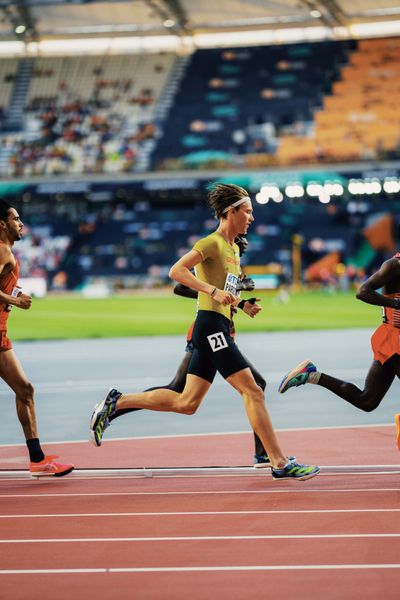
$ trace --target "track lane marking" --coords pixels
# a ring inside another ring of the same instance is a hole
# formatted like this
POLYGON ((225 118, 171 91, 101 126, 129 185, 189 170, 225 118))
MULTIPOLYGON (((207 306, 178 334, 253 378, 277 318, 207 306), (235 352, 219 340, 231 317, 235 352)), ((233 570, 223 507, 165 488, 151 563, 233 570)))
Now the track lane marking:
MULTIPOLYGON (((400 487, 395 488, 361 488, 339 489, 322 489, 318 488, 306 489, 244 490, 217 490, 213 491, 209 490, 189 491, 165 491, 143 492, 88 492, 52 493, 20 494, 0 494, 0 498, 22 498, 35 497, 39 498, 48 497, 89 497, 94 496, 99 497, 122 496, 169 496, 218 495, 220 496, 225 494, 230 495, 238 494, 242 495, 257 494, 275 494, 273 493, 283 494, 287 493, 292 494, 305 494, 339 493, 343 494, 347 493, 351 494, 358 493, 373 493, 400 492, 400 487)), ((291 482, 298 484, 301 482, 291 482)))
POLYGON ((88 517, 98 518, 99 517, 118 517, 147 516, 151 517, 158 516, 167 516, 220 515, 248 515, 271 514, 275 515, 280 514, 321 514, 328 513, 332 514, 341 513, 387 513, 400 512, 400 508, 376 508, 372 509, 343 509, 289 510, 254 510, 232 511, 191 511, 169 512, 127 512, 105 513, 71 513, 37 514, 16 514, 0 515, 0 519, 51 518, 65 518, 88 517))
POLYGON ((133 567, 91 568, 49 569, 30 569, 0 570, 0 575, 14 574, 18 575, 25 574, 31 575, 36 574, 56 574, 103 573, 141 573, 164 572, 205 572, 228 571, 281 571, 322 570, 381 569, 400 569, 400 564, 383 564, 376 563, 372 564, 340 564, 306 565, 259 565, 237 566, 209 566, 187 567, 157 567, 139 568, 133 567))
POLYGON ((198 541, 263 540, 293 540, 302 539, 306 540, 335 539, 372 538, 396 538, 400 537, 400 533, 386 533, 382 534, 370 533, 364 534, 308 534, 274 535, 244 535, 222 536, 198 536, 144 537, 125 537, 79 538, 64 538, 12 539, 0 540, 0 544, 19 544, 40 543, 44 544, 59 543, 79 543, 118 542, 159 542, 182 541, 198 541))

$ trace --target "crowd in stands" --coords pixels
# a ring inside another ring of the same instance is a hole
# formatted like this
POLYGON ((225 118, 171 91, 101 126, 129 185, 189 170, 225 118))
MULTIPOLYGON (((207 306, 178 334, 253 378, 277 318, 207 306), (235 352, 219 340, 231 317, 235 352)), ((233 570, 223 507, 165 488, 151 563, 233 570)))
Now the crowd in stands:
POLYGON ((18 209, 23 219, 24 225, 24 234, 22 238, 13 250, 20 263, 20 277, 44 277, 49 286, 53 287, 53 278, 59 271, 67 253, 76 228, 76 224, 83 214, 83 206, 67 204, 60 202, 41 202, 29 203, 24 202, 18 209))
POLYGON ((73 59, 41 59, 42 66, 38 65, 33 69, 24 120, 24 131, 4 136, 1 143, 8 149, 9 160, 4 175, 19 176, 94 173, 112 173, 132 171, 141 147, 146 140, 154 139, 157 131, 153 116, 157 99, 163 88, 172 59, 163 62, 155 55, 144 62, 137 59, 134 64, 119 57, 98 57, 97 62, 92 58, 74 60, 85 67, 87 77, 76 67, 73 59))
MULTIPOLYGON (((98 99, 92 99, 88 101, 76 100, 61 105, 54 99, 35 98, 27 111, 28 116, 37 122, 40 127, 39 135, 30 141, 26 141, 22 136, 13 136, 13 150, 9 160, 9 174, 14 176, 72 173, 128 172, 133 169, 139 148, 143 141, 154 138, 156 129, 153 123, 137 123, 127 127, 127 118, 112 109, 112 104, 98 99)), ((145 95, 147 106, 151 100, 150 95, 145 95)), ((142 99, 136 100, 141 105, 142 99)))
MULTIPOLYGON (((400 71, 400 38, 359 41, 335 41, 235 49, 198 50, 191 58, 166 120, 160 123, 155 116, 162 90, 167 88, 175 58, 171 55, 144 57, 95 57, 35 59, 27 101, 24 133, 6 137, 9 159, 4 175, 49 175, 71 173, 129 172, 134 169, 146 140, 156 139, 152 160, 152 169, 175 169, 286 166, 325 162, 395 159, 400 156, 400 120, 395 99, 399 90, 398 75, 400 71)), ((5 111, 15 77, 16 65, 0 71, 7 94, 0 98, 0 105, 5 111)))
POLYGON ((35 115, 41 126, 40 136, 32 141, 16 140, 9 161, 9 174, 16 176, 75 173, 129 172, 133 169, 139 148, 142 142, 155 136, 156 129, 152 123, 139 123, 131 133, 126 133, 126 120, 119 114, 111 111, 95 102, 87 102, 76 101, 59 107, 43 102, 43 108, 34 110, 35 115))

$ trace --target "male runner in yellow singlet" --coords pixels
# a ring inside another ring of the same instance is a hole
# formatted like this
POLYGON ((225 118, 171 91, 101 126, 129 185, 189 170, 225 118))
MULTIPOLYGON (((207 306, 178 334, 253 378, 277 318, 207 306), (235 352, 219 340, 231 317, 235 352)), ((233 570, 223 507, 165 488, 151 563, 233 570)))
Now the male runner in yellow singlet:
MULTIPOLYGON (((219 221, 219 226, 215 232, 197 242, 191 250, 178 260, 170 270, 170 277, 180 283, 198 291, 198 310, 192 337, 194 349, 188 370, 185 387, 181 394, 171 390, 164 389, 132 394, 124 394, 113 388, 102 402, 96 406, 91 419, 90 428, 100 438, 109 419, 117 410, 136 407, 161 411, 169 411, 186 414, 194 414, 210 387, 217 371, 241 394, 250 424, 261 440, 272 465, 271 473, 274 479, 292 478, 299 480, 308 479, 318 474, 319 467, 299 464, 294 460, 289 460, 280 446, 264 403, 264 392, 255 380, 246 360, 237 347, 230 333, 231 315, 231 305, 237 306, 240 300, 236 293, 240 269, 239 249, 234 240, 239 235, 245 235, 249 226, 254 220, 251 200, 246 190, 236 185, 215 184, 209 194, 209 203, 219 221), (195 268, 195 275, 190 272, 195 268)), ((262 309, 258 304, 254 304, 253 317, 262 309)))
MULTIPOLYGON (((194 322, 189 327, 187 334, 185 354, 172 380, 167 385, 160 385, 146 389, 145 391, 152 391, 156 389, 165 388, 181 393, 185 386, 187 373, 192 355, 193 349, 192 335, 194 322)), ((253 464, 255 468, 263 468, 272 467, 267 453, 263 446, 261 441, 254 431, 254 449, 253 464)), ((241 300, 238 306, 240 308, 253 318, 258 311, 253 305, 258 301, 256 297, 241 300)), ((174 293, 180 296, 192 299, 198 299, 198 292, 181 284, 177 283, 174 288, 174 293)), ((237 287, 238 291, 252 291, 254 288, 254 281, 242 273, 240 282, 237 287)), ((249 366, 258 386, 264 391, 266 387, 266 382, 262 375, 257 371, 253 365, 249 361, 249 366)), ((143 410, 139 408, 130 408, 123 410, 118 410, 111 416, 109 416, 107 426, 114 420, 130 412, 143 410)), ((243 236, 238 236, 234 241, 238 245, 240 258, 248 246, 247 239, 243 236)), ((101 446, 104 428, 100 428, 100 437, 97 436, 97 430, 92 431, 92 440, 95 446, 101 446)), ((231 334, 234 338, 234 333, 233 314, 231 316, 231 334)), ((236 313, 237 309, 232 307, 232 313, 236 313)))
POLYGON ((68 464, 60 464, 54 461, 57 456, 44 456, 38 437, 34 401, 34 388, 27 378, 13 350, 11 341, 7 335, 7 322, 12 306, 25 310, 30 309, 32 302, 32 298, 21 291, 17 285, 19 273, 19 264, 12 252, 12 248, 15 242, 21 239, 23 226, 17 211, 4 201, 0 201, 0 376, 15 393, 17 414, 25 436, 30 458, 30 472, 33 477, 52 476, 62 476, 71 472, 75 466, 68 464))
MULTIPOLYGON (((363 391, 353 384, 318 371, 316 367, 308 358, 298 365, 284 377, 279 387, 279 392, 283 393, 292 387, 297 387, 306 383, 316 384, 324 387, 361 410, 370 412, 376 409, 389 389, 395 377, 400 377, 400 252, 383 263, 378 271, 371 276, 362 284, 357 293, 357 298, 369 304, 381 306, 383 310, 383 322, 373 334, 371 341, 374 359, 367 374, 363 391)), ((395 415, 397 447, 400 451, 400 414, 395 415)))

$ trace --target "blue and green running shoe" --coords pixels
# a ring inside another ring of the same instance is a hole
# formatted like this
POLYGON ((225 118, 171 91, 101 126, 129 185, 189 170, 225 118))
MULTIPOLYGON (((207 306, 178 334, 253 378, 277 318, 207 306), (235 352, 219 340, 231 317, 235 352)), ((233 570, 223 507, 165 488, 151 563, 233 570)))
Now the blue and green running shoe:
POLYGON ((271 467, 271 463, 268 455, 267 454, 261 455, 255 454, 254 457, 254 465, 253 463, 254 468, 262 468, 271 467))
MULTIPOLYGON (((254 468, 261 468, 272 467, 272 465, 270 461, 269 457, 266 452, 265 454, 261 455, 255 454, 254 457, 254 468)), ((289 456, 288 459, 290 461, 295 461, 297 457, 291 456, 289 456)))
POLYGON ((280 469, 274 468, 271 470, 273 479, 295 479, 300 481, 309 479, 317 475, 320 471, 320 467, 316 465, 312 466, 300 464, 295 461, 289 461, 284 467, 280 469))
POLYGON ((105 429, 110 425, 109 417, 115 414, 116 410, 116 404, 122 393, 112 387, 109 391, 103 401, 95 406, 90 422, 91 438, 95 446, 99 447, 102 443, 102 439, 105 429))
POLYGON ((317 371, 316 366, 315 366, 308 358, 298 365, 284 377, 280 384, 278 389, 279 393, 283 393, 287 391, 290 387, 297 387, 306 383, 310 374, 317 371))

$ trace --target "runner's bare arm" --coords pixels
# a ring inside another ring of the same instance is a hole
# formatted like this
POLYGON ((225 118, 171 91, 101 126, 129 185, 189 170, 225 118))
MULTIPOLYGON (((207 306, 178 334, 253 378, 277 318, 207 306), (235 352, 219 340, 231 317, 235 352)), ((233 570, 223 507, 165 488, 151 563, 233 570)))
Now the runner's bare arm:
MULTIPOLYGON (((395 281, 399 282, 393 291, 400 291, 400 267, 398 259, 390 259, 383 263, 379 270, 370 277, 362 284, 357 292, 356 297, 366 303, 375 305, 398 309, 400 308, 400 300, 395 298, 390 298, 377 291, 378 290, 383 287, 387 287, 395 281)), ((389 288, 386 293, 392 292, 389 288)))
POLYGON ((229 304, 235 303, 236 297, 229 292, 217 289, 211 285, 199 279, 190 271, 203 260, 201 254, 196 250, 191 250, 180 258, 171 268, 169 272, 170 278, 184 285, 200 292, 212 295, 213 299, 225 306, 229 304))

